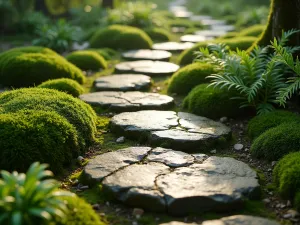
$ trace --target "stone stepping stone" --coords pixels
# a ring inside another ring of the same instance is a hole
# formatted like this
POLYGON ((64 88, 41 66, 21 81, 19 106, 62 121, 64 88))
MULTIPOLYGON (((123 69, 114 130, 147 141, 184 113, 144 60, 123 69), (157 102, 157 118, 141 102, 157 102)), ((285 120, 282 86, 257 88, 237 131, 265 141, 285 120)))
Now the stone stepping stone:
POLYGON ((159 110, 165 110, 170 108, 174 106, 174 99, 166 95, 162 95, 155 93, 149 93, 134 91, 136 92, 108 92, 97 92, 80 95, 80 99, 93 106, 99 106, 105 109, 109 109, 113 111, 120 112, 128 112, 140 110, 148 110, 152 109, 159 110))
POLYGON ((97 91, 124 91, 122 92, 130 91, 134 91, 147 90, 151 85, 151 79, 149 76, 137 74, 121 74, 119 75, 114 75, 101 77, 95 80, 94 85, 97 91))
POLYGON ((222 143, 231 138, 231 129, 220 122, 216 122, 207 118, 198 116, 188 113, 181 112, 177 113, 172 111, 163 111, 147 110, 131 113, 122 113, 113 117, 111 121, 111 130, 119 135, 125 136, 132 139, 140 140, 140 136, 146 136, 149 143, 154 146, 163 146, 172 148, 176 150, 180 150, 188 152, 203 151, 209 150, 221 141, 222 143))
POLYGON ((173 13, 175 17, 185 19, 189 19, 193 14, 192 12, 181 10, 183 11, 177 10, 179 11, 174 11, 173 13))
POLYGON ((194 15, 190 17, 190 20, 193 21, 197 21, 201 22, 203 20, 212 20, 212 17, 207 15, 194 15))
POLYGON ((178 52, 183 51, 187 49, 192 48, 194 45, 194 43, 188 42, 180 43, 182 42, 164 42, 160 43, 157 43, 152 46, 153 49, 158 50, 164 50, 172 52, 178 52))
MULTIPOLYGON (((259 217, 250 216, 242 215, 237 215, 235 216, 226 217, 216 220, 205 221, 201 224, 204 225, 281 225, 275 221, 259 217)), ((191 223, 193 224, 180 222, 173 221, 173 222, 161 224, 159 225, 198 225, 195 223, 191 223)))
POLYGON ((120 63, 115 66, 116 71, 120 73, 136 73, 143 74, 151 76, 167 76, 171 75, 176 72, 179 68, 179 66, 173 63, 158 61, 145 60, 141 60, 139 61, 131 61, 120 63))
POLYGON ((211 30, 223 31, 228 32, 235 30, 235 26, 231 25, 212 25, 211 28, 211 30))
POLYGON ((196 30, 195 35, 201 35, 207 37, 211 37, 213 38, 222 36, 226 34, 228 32, 221 30, 199 30, 201 31, 197 31, 196 30))
POLYGON ((241 208, 244 201, 248 198, 252 199, 257 198, 260 192, 260 188, 256 172, 243 162, 227 157, 207 157, 199 163, 196 156, 182 152, 161 148, 135 147, 120 150, 99 155, 89 161, 84 170, 84 175, 91 183, 101 182, 104 191, 111 194, 118 200, 130 206, 142 208, 149 211, 164 212, 177 216, 183 216, 193 213, 201 213, 207 211, 228 211, 241 208))
POLYGON ((219 25, 223 25, 227 22, 223 20, 208 19, 204 19, 202 20, 201 21, 202 25, 207 26, 219 25))
POLYGON ((195 43, 202 42, 213 39, 212 37, 209 37, 201 35, 185 35, 183 36, 179 39, 183 42, 190 42, 195 43))
POLYGON ((172 55, 172 53, 166 51, 160 50, 156 50, 142 49, 140 50, 134 50, 128 51, 122 54, 122 57, 127 60, 152 60, 169 61, 172 55))

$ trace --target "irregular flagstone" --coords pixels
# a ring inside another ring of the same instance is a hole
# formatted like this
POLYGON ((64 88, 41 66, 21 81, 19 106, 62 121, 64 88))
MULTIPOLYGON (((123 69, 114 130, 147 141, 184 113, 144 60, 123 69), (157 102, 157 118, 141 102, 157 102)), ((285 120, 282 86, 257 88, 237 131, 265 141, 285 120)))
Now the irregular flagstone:
POLYGON ((91 105, 98 106, 104 108, 108 108, 111 110, 119 112, 125 112, 141 110, 149 110, 151 109, 162 110, 171 108, 174 104, 174 99, 166 95, 162 95, 155 93, 149 93, 141 92, 135 91, 137 92, 97 92, 80 95, 80 99, 91 105))
POLYGON ((202 35, 192 35, 188 34, 190 35, 185 35, 180 38, 181 41, 184 42, 190 42, 195 43, 202 42, 213 39, 211 37, 207 37, 202 35))
POLYGON ((124 74, 122 75, 114 75, 101 77, 95 80, 94 85, 97 91, 134 91, 145 90, 149 88, 151 84, 151 79, 149 76, 138 74, 124 74))
POLYGON ((158 178, 156 183, 160 191, 164 194, 167 204, 169 213, 173 215, 185 215, 189 213, 198 213, 206 211, 228 211, 242 207, 244 197, 248 197, 251 198, 259 196, 259 186, 256 173, 246 164, 231 158, 210 157, 201 164, 194 164, 191 166, 178 168, 169 174, 163 175, 158 178))
POLYGON ((238 216, 225 217, 218 220, 214 220, 208 221, 203 222, 202 225, 278 225, 280 224, 275 221, 269 220, 264 218, 251 216, 241 215, 236 215, 238 216))
POLYGON ((120 63, 115 66, 116 71, 120 73, 140 73, 151 76, 166 76, 171 75, 176 72, 179 68, 179 66, 173 63, 160 61, 142 60, 138 60, 140 61, 134 61, 124 62, 120 63))
POLYGON ((130 138, 140 139, 142 135, 151 144, 155 146, 162 146, 188 152, 195 151, 204 151, 217 144, 221 141, 223 142, 231 138, 231 129, 220 122, 216 122, 207 118, 198 116, 188 113, 165 111, 141 111, 133 113, 124 113, 114 116, 111 121, 111 131, 130 138))
POLYGON ((92 159, 90 159, 84 170, 85 177, 90 181, 93 182, 101 181, 107 176, 123 167, 127 166, 134 163, 139 162, 148 154, 151 148, 147 147, 129 147, 131 148, 122 149, 120 150, 99 155, 92 159))
POLYGON ((163 43, 159 43, 153 44, 152 48, 158 50, 163 50, 173 52, 177 52, 184 51, 184 50, 192 48, 195 44, 196 43, 186 42, 161 42, 163 43))
POLYGON ((167 51, 159 50, 139 49, 141 50, 133 50, 125 52, 122 55, 123 58, 129 60, 153 60, 168 61, 171 57, 172 55, 173 54, 167 51))

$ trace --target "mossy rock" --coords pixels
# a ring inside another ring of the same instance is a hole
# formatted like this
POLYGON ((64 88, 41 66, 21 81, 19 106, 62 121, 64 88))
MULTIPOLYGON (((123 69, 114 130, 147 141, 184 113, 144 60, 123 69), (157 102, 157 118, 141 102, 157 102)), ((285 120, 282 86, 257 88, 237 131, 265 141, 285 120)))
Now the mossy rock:
POLYGON ((208 44, 213 43, 223 43, 227 45, 228 45, 231 50, 236 50, 237 47, 241 50, 246 50, 255 42, 257 38, 255 37, 233 37, 235 38, 227 39, 216 39, 212 41, 198 43, 191 48, 186 50, 180 54, 178 60, 178 64, 182 65, 186 65, 192 63, 195 58, 194 52, 199 50, 200 47, 206 47, 208 44))
POLYGON ((91 48, 86 50, 95 52, 101 56, 106 60, 110 60, 118 55, 118 52, 110 48, 105 48, 95 49, 91 48))
POLYGON ((230 99, 235 96, 233 93, 228 91, 224 89, 219 89, 211 87, 208 87, 208 84, 202 84, 195 87, 188 95, 184 100, 183 107, 192 113, 198 115, 214 119, 217 119, 223 117, 237 117, 241 113, 241 109, 239 108, 240 102, 235 100, 230 99))
POLYGON ((66 59, 71 63, 81 69, 85 71, 89 70, 96 71, 100 69, 106 69, 107 67, 107 63, 105 59, 100 55, 97 52, 84 50, 85 51, 77 51, 73 52, 66 56, 66 59))
POLYGON ((288 111, 277 110, 266 114, 260 115, 259 115, 250 120, 248 125, 248 129, 247 131, 248 135, 252 140, 256 138, 271 128, 276 127, 282 124, 287 122, 288 123, 296 121, 300 121, 300 117, 297 115, 293 113, 288 111))
POLYGON ((12 113, 16 113, 25 109, 30 110, 35 110, 49 112, 56 112, 61 116, 67 119, 72 126, 76 129, 81 152, 84 152, 89 145, 93 143, 95 139, 96 125, 96 115, 93 109, 89 105, 78 99, 71 96, 71 95, 55 90, 44 88, 24 88, 5 92, 0 95, 0 114, 12 113))
POLYGON ((295 152, 300 150, 300 131, 299 127, 300 123, 293 122, 295 123, 287 122, 289 123, 283 123, 280 125, 270 129, 265 132, 255 139, 252 145, 250 150, 252 155, 257 158, 262 158, 270 161, 274 161, 278 160, 284 156, 291 152, 295 152))
POLYGON ((171 93, 175 93, 183 95, 188 93, 189 92, 196 86, 203 83, 207 83, 209 79, 206 79, 206 77, 212 74, 216 73, 216 71, 213 65, 205 63, 194 63, 182 68, 173 75, 170 80, 168 88, 168 92, 171 93))
POLYGON ((51 80, 44 82, 37 87, 40 88, 44 88, 53 89, 64 92, 71 95, 75 97, 79 97, 84 91, 83 87, 77 82, 73 80, 66 78, 63 78, 59 79, 51 80))
POLYGON ((275 184, 278 189, 279 194, 283 197, 289 199, 293 199, 295 196, 295 202, 298 207, 299 207, 300 195, 299 193, 300 189, 300 152, 295 152, 287 155, 278 162, 273 172, 273 179, 275 184))
POLYGON ((126 50, 139 49, 151 49, 153 43, 150 37, 142 30, 138 28, 127 26, 117 25, 113 25, 106 28, 101 29, 94 34, 90 40, 90 44, 92 48, 101 48, 105 47, 115 49, 122 49, 126 50))
POLYGON ((65 78, 69 78, 77 81, 82 84, 86 80, 81 70, 69 62, 59 55, 39 53, 24 53, 17 51, 11 51, 0 54, 0 82, 3 86, 12 87, 28 87, 41 84, 41 83, 50 79, 65 78))
POLYGON ((171 34, 166 30, 162 28, 158 28, 154 27, 155 28, 149 28, 145 30, 145 31, 153 41, 162 42, 167 42, 171 40, 171 34))
POLYGON ((59 54, 52 50, 48 48, 39 46, 28 46, 24 47, 21 47, 13 48, 5 52, 14 52, 31 53, 39 53, 51 55, 55 55, 58 56, 59 54))
POLYGON ((255 25, 251 26, 240 31, 238 35, 239 36, 252 36, 257 37, 261 35, 266 27, 265 25, 255 25))

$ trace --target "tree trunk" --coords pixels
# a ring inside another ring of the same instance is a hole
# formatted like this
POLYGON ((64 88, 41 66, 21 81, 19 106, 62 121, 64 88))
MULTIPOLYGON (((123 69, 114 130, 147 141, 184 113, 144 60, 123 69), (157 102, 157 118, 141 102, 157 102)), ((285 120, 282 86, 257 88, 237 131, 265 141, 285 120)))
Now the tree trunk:
POLYGON ((48 9, 45 3, 45 0, 35 0, 35 10, 38 11, 42 12, 44 15, 48 15, 50 14, 48 9))
POLYGON ((113 4, 115 2, 112 0, 102 0, 102 7, 109 8, 113 8, 113 4))

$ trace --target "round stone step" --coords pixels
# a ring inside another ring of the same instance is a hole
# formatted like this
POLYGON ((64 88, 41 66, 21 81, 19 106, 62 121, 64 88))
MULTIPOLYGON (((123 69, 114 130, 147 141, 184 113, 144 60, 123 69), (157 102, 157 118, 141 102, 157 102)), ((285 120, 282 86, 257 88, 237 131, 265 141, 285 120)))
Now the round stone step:
POLYGON ((84 170, 84 176, 91 182, 101 182, 105 192, 109 192, 118 200, 128 205, 145 209, 151 211, 164 212, 177 216, 183 216, 192 213, 201 213, 207 211, 228 211, 241 208, 244 201, 248 198, 257 198, 260 192, 260 188, 256 172, 246 164, 232 158, 222 157, 216 157, 200 156, 203 158, 200 162, 197 155, 190 155, 186 153, 169 149, 161 148, 135 147, 102 154, 90 160, 84 170))
POLYGON ((141 140, 141 136, 145 136, 152 146, 163 146, 187 152, 196 152, 209 150, 222 142, 223 145, 225 141, 231 138, 231 129, 220 122, 216 122, 207 118, 198 116, 188 113, 181 112, 177 113, 172 111, 164 111, 147 110, 131 113, 122 113, 113 117, 110 124, 111 126, 111 130, 119 135, 125 136, 132 139, 141 140))
POLYGON ((159 110, 165 110, 170 108, 174 106, 174 99, 166 95, 162 95, 155 93, 149 93, 134 91, 136 92, 108 92, 97 92, 80 95, 80 99, 93 106, 99 106, 105 109, 109 109, 113 111, 120 112, 129 112, 141 110, 148 110, 152 109, 159 110))
POLYGON ((139 73, 151 76, 166 76, 171 75, 176 72, 179 68, 179 66, 173 63, 158 61, 145 60, 141 60, 139 61, 134 61, 124 62, 117 64, 115 68, 117 72, 122 73, 139 73))
POLYGON ((235 26, 231 25, 212 25, 211 28, 213 30, 223 31, 227 32, 235 30, 235 26))
POLYGON ((127 60, 150 60, 169 61, 169 60, 173 54, 167 51, 159 50, 139 49, 141 50, 133 50, 125 52, 122 55, 123 58, 127 60))
POLYGON ((219 37, 225 35, 226 35, 227 32, 222 30, 199 30, 201 31, 197 31, 196 30, 195 35, 201 35, 206 37, 210 37, 214 38, 219 37))
POLYGON ((124 91, 122 92, 129 91, 134 91, 147 90, 151 85, 151 77, 145 75, 137 74, 115 74, 117 75, 105 76, 101 77, 95 80, 94 85, 97 91, 124 91))
POLYGON ((213 39, 212 37, 209 37, 201 35, 184 35, 179 39, 183 42, 190 42, 195 43, 202 42, 213 39))
POLYGON ((194 45, 194 43, 188 42, 183 42, 185 43, 179 42, 161 42, 163 43, 159 43, 153 44, 152 48, 156 50, 163 50, 173 52, 178 52, 183 51, 187 49, 192 48, 194 45))
POLYGON ((202 25, 206 26, 221 25, 225 25, 226 21, 222 20, 208 19, 204 19, 202 20, 201 21, 202 25))

